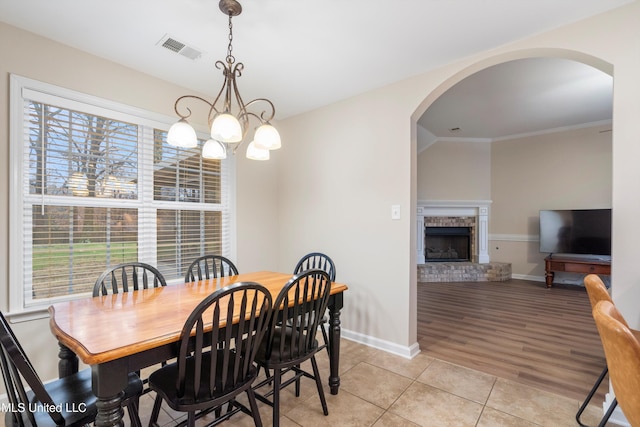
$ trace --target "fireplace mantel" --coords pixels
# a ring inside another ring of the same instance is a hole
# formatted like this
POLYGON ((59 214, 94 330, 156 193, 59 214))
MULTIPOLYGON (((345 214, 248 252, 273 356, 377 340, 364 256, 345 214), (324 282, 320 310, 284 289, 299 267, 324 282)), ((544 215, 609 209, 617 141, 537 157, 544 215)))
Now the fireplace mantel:
POLYGON ((431 201, 419 201, 417 204, 417 264, 425 264, 424 239, 425 217, 476 217, 475 238, 476 245, 472 249, 478 257, 474 257, 478 262, 482 264, 490 262, 488 251, 488 226, 489 208, 492 201, 482 200, 474 200, 470 201, 462 200, 435 200, 431 201))

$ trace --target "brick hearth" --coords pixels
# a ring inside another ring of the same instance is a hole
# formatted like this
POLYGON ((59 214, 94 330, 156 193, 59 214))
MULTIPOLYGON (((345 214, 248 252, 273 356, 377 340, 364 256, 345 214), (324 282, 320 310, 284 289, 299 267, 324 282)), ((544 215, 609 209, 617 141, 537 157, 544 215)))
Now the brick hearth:
POLYGON ((489 281, 493 282, 504 281, 511 279, 511 263, 492 262, 483 264, 468 262, 454 262, 450 263, 444 262, 432 262, 418 265, 418 282, 472 282, 489 281))

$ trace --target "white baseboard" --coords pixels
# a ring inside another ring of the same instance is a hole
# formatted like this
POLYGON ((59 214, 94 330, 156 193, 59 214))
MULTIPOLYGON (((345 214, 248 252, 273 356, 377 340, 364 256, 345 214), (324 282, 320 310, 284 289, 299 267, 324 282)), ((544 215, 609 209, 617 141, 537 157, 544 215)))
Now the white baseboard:
POLYGON ((512 274, 512 278, 522 280, 526 280, 540 282, 545 282, 545 278, 542 276, 527 275, 519 274, 512 274))
MULTIPOLYGON (((563 284, 583 286, 584 284, 583 280, 586 274, 580 273, 571 273, 559 272, 554 275, 554 283, 563 284)), ((517 274, 512 274, 512 278, 516 279, 525 280, 535 281, 540 282, 545 282, 544 276, 540 276, 517 274)), ((610 285, 610 278, 607 276, 601 276, 608 288, 610 285)))
POLYGON ((395 343, 373 337, 352 331, 343 329, 341 331, 341 337, 362 344, 410 359, 416 356, 420 352, 419 345, 417 342, 408 347, 399 345, 395 343))

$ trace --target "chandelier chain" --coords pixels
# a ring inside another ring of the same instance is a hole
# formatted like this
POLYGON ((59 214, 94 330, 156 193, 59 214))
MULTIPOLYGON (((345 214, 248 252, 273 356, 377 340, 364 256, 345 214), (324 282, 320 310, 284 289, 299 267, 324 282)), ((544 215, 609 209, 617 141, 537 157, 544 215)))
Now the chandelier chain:
POLYGON ((233 48, 232 44, 233 40, 233 34, 232 15, 233 14, 229 13, 229 21, 228 25, 229 31, 229 35, 228 37, 229 41, 227 53, 227 63, 232 64, 236 61, 232 53, 233 48))

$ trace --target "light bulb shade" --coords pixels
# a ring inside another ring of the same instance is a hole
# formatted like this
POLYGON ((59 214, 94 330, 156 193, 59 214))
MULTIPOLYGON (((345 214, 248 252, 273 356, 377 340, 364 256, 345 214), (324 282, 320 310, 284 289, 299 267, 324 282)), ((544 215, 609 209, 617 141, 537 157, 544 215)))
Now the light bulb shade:
POLYGON ((269 150, 256 147, 254 141, 253 141, 247 146, 246 155, 247 158, 253 160, 269 160, 270 156, 269 150))
POLYGON ((256 129, 254 137, 254 143, 257 148, 272 150, 281 148, 281 139, 279 134, 276 128, 269 124, 265 123, 256 129))
POLYGON ((184 119, 181 119, 172 125, 169 130, 167 136, 167 143, 174 146, 186 148, 192 148, 197 146, 198 142, 196 133, 193 127, 184 119))
POLYGON ((214 120, 211 127, 211 138, 215 140, 227 143, 234 143, 242 141, 242 128, 240 123, 236 117, 228 113, 218 114, 214 120))
POLYGON ((223 143, 212 139, 208 139, 205 143, 202 148, 202 157, 209 159, 219 159, 219 160, 227 158, 226 148, 223 143))

